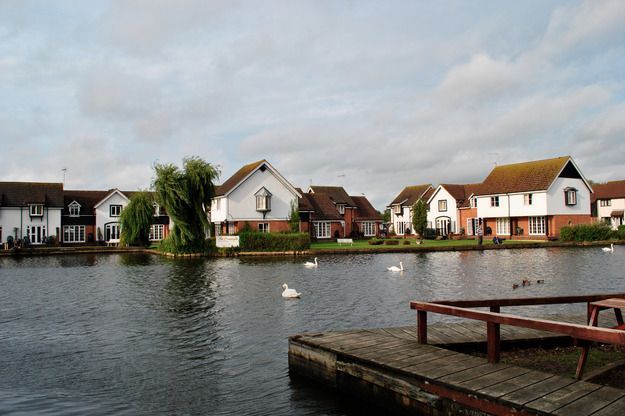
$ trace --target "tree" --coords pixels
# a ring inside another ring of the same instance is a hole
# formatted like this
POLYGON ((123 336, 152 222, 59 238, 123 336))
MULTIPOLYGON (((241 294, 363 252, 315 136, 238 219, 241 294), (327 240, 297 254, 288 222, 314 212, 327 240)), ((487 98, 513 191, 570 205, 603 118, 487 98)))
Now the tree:
MULTIPOLYGON (((381 212, 382 218, 384 223, 390 223, 391 221, 391 212, 390 208, 386 208, 382 214, 381 212)), ((379 214, 379 211, 378 212, 379 214)))
POLYGON ((426 204, 421 198, 413 205, 413 209, 412 222, 414 231, 422 238, 424 237, 427 227, 427 209, 426 204))
POLYGON ((290 228, 292 232, 299 232, 299 229, 301 218, 299 214, 298 203, 298 199, 296 198, 290 202, 291 209, 289 217, 289 222, 290 228))
POLYGON ((153 222, 154 214, 154 207, 152 198, 148 192, 140 192, 131 196, 129 204, 125 207, 120 216, 121 234, 121 243, 129 245, 149 245, 149 238, 150 228, 153 222))
POLYGON ((178 253, 203 252, 206 246, 205 241, 206 230, 210 226, 209 217, 211 200, 216 196, 213 181, 218 178, 220 173, 218 169, 197 156, 183 158, 183 170, 172 164, 153 164, 156 176, 152 184, 157 196, 157 202, 164 206, 174 225, 169 237, 168 249, 178 253))

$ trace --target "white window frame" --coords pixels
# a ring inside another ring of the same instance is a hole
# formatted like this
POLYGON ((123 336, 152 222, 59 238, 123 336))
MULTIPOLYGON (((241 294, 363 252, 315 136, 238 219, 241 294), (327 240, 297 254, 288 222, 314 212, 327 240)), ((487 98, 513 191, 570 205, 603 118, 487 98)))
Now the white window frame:
POLYGON ((31 244, 41 244, 47 236, 46 231, 46 226, 44 225, 40 226, 36 225, 27 226, 27 235, 29 239, 31 244))
POLYGON ((546 222, 544 216, 537 216, 528 218, 529 233, 531 235, 546 235, 546 222))
POLYGON ((375 236, 376 234, 376 223, 373 221, 363 221, 361 227, 362 232, 365 237, 375 236))
POLYGON ((270 226, 268 222, 264 222, 262 223, 258 223, 258 231, 267 233, 270 232, 270 226))
POLYGON ((31 204, 30 207, 30 216, 33 217, 39 217, 43 216, 43 204, 31 204))
POLYGON ((438 203, 438 211, 441 212, 446 212, 447 210, 447 200, 439 200, 438 203))
POLYGON ((339 213, 339 214, 344 215, 345 213, 345 205, 343 204, 337 204, 337 209, 339 213))
POLYGON ((331 223, 329 222, 315 222, 314 224, 315 236, 317 238, 330 238, 331 236, 331 223))
POLYGON ((110 238, 106 241, 114 240, 118 240, 120 239, 121 229, 120 225, 117 223, 109 223, 111 224, 106 224, 105 229, 105 236, 109 236, 110 233, 110 238))
POLYGON ((472 197, 471 199, 470 197, 470 207, 473 208, 477 208, 477 199, 476 197, 472 197))
POLYGON ((600 206, 603 207, 607 207, 611 206, 611 199, 601 199, 600 202, 600 206))
POLYGON ((499 207, 499 196, 494 196, 492 197, 491 198, 491 207, 499 207))
POLYGON ((85 243, 85 225, 65 225, 63 228, 63 243, 85 243))
POLYGON ((109 216, 112 217, 119 217, 121 214, 123 208, 122 205, 116 204, 109 206, 109 216))
POLYGON ((163 239, 165 234, 165 225, 163 224, 152 224, 150 228, 149 239, 151 241, 158 241, 163 239))
POLYGON ((568 187, 564 189, 565 195, 565 204, 568 206, 572 206, 577 205, 577 189, 568 187))
POLYGON ((504 217, 498 217, 500 218, 496 218, 496 231, 497 235, 509 235, 510 233, 510 222, 508 218, 504 217))
POLYGON ((68 208, 70 218, 71 217, 76 217, 80 216, 80 208, 81 208, 80 204, 74 202, 70 204, 68 208))
POLYGON ((524 205, 532 205, 533 203, 533 194, 529 193, 525 194, 524 195, 524 205))

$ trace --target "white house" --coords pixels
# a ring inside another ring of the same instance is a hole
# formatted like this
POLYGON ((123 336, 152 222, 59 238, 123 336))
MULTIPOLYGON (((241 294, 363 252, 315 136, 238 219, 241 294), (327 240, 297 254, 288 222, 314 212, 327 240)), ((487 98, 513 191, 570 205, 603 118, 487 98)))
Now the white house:
POLYGON ((224 234, 234 234, 243 228, 246 223, 253 229, 268 232, 286 231, 290 229, 288 220, 290 216, 292 203, 297 207, 298 201, 302 195, 271 165, 265 159, 243 167, 220 186, 216 186, 216 195, 211 204, 211 220, 215 225, 217 235, 224 234))
POLYGON ((464 206, 465 201, 472 195, 467 195, 468 189, 474 189, 475 184, 470 185, 454 184, 440 184, 431 194, 427 202, 429 207, 427 216, 428 220, 428 228, 434 228, 438 235, 446 236, 450 234, 456 234, 460 233, 460 228, 464 226, 461 220, 460 208, 464 206))
POLYGON ((114 189, 94 206, 96 219, 96 228, 103 232, 104 241, 108 243, 114 242, 115 243, 119 242, 121 229, 119 222, 119 218, 123 209, 127 206, 130 201, 128 197, 118 189, 114 189))
POLYGON ((542 239, 557 238, 562 226, 590 223, 590 200, 592 189, 570 156, 557 158, 495 167, 481 185, 475 195, 478 216, 483 222, 484 230, 491 230, 492 234, 505 238, 542 239))
POLYGON ((63 207, 63 185, 58 183, 0 182, 0 241, 4 243, 10 235, 14 240, 27 238, 31 244, 41 244, 46 242, 46 237, 55 236, 58 240, 61 230, 61 214, 63 207))
POLYGON ((593 185, 593 194, 591 204, 592 217, 604 222, 610 223, 613 229, 617 230, 619 226, 624 224, 625 200, 625 180, 593 185))
POLYGON ((426 184, 424 185, 410 186, 403 189, 389 205, 391 217, 391 226, 396 234, 406 234, 409 229, 411 234, 414 234, 412 223, 412 207, 420 198, 426 203, 434 189, 431 184, 426 184))

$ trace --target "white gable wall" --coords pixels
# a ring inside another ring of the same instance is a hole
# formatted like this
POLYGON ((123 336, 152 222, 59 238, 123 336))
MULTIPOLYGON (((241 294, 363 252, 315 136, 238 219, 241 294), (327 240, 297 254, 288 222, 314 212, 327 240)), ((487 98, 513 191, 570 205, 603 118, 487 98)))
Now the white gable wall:
POLYGON ((104 236, 106 224, 115 223, 119 222, 119 217, 110 217, 110 205, 122 205, 122 210, 127 206, 129 201, 118 192, 114 192, 106 198, 95 207, 96 215, 96 230, 98 227, 104 236))
MULTIPOLYGON (((264 186, 271 194, 271 210, 265 213, 264 220, 287 220, 290 215, 291 209, 291 201, 298 198, 292 191, 270 171, 272 170, 266 168, 264 172, 258 169, 228 195, 227 210, 227 217, 220 221, 263 221, 263 212, 256 211, 256 199, 254 194, 264 186)), ((222 202, 222 210, 227 205, 222 202)))
POLYGON ((548 203, 548 215, 590 215, 590 191, 583 180, 571 178, 557 178, 547 192, 548 196, 547 205, 548 203), (576 205, 566 205, 564 189, 568 187, 577 188, 577 201, 576 205))
POLYGON ((458 221, 458 212, 455 199, 444 187, 439 187, 436 193, 431 198, 429 202, 430 211, 427 214, 427 218, 430 228, 436 228, 436 220, 444 217, 448 217, 451 223, 450 230, 453 234, 459 230, 458 221), (439 211, 439 201, 444 201, 446 201, 446 211, 439 211))

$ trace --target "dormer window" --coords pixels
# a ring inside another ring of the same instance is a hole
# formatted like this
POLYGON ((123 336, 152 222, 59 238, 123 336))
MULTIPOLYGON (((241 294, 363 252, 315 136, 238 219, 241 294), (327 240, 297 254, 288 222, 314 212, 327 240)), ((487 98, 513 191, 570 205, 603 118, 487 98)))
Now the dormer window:
POLYGON ((69 216, 74 217, 76 217, 80 215, 80 204, 79 204, 76 202, 72 202, 69 206, 69 216))
POLYGON ((263 187, 255 194, 256 200, 256 211, 266 212, 271 210, 271 193, 267 189, 263 187))
POLYGON ((402 209, 401 205, 395 205, 393 208, 395 214, 398 215, 402 215, 402 209))
POLYGON ((477 208, 477 199, 476 197, 472 197, 470 200, 470 207, 473 208, 477 208))
POLYGON ((30 215, 31 217, 36 216, 43 216, 43 205, 41 204, 34 204, 30 205, 30 215))
POLYGON ((344 215, 345 213, 345 205, 341 204, 339 204, 337 205, 337 209, 339 213, 339 214, 344 215))
POLYGON ((565 197, 565 201, 566 205, 572 206, 577 204, 577 196, 576 198, 577 189, 570 187, 568 187, 564 189, 565 197))

